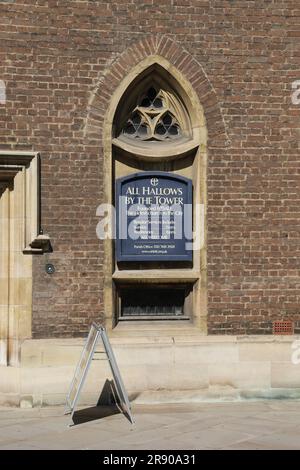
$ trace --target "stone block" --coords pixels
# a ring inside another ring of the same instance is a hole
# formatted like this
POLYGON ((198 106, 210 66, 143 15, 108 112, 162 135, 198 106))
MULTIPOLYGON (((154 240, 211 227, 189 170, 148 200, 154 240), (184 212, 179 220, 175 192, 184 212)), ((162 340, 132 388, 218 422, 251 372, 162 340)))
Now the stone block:
POLYGON ((246 362, 248 363, 216 364, 210 364, 208 367, 209 379, 211 385, 223 385, 241 389, 248 388, 246 389, 261 388, 270 388, 270 362, 246 362))
POLYGON ((275 362, 277 363, 272 363, 271 368, 271 386, 275 388, 300 388, 300 364, 296 365, 291 362, 275 362))

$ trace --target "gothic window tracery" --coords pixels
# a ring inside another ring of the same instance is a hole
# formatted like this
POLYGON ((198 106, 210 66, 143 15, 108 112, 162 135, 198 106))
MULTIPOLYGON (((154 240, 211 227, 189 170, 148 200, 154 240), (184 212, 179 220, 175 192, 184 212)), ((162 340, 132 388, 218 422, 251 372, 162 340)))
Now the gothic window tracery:
POLYGON ((146 91, 139 96, 136 105, 127 119, 121 130, 120 135, 130 139, 146 141, 171 141, 183 136, 183 121, 182 116, 183 112, 180 110, 180 106, 175 97, 171 93, 157 87, 151 86, 146 91))

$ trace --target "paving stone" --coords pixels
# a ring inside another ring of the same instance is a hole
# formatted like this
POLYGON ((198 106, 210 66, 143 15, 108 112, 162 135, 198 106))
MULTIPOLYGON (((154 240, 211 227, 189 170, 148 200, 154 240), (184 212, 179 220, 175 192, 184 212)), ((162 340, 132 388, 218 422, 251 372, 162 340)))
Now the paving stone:
MULTIPOLYGON (((121 414, 116 414, 69 427, 70 417, 65 415, 62 407, 23 409, 0 409, 0 449, 22 450, 41 449, 70 449, 137 450, 141 449, 152 450, 172 449, 176 450, 215 449, 300 449, 300 420, 299 401, 272 400, 272 401, 213 403, 169 405, 135 406, 133 410, 136 422, 134 426, 121 414)), ((81 416, 90 419, 100 416, 86 409, 81 416)))

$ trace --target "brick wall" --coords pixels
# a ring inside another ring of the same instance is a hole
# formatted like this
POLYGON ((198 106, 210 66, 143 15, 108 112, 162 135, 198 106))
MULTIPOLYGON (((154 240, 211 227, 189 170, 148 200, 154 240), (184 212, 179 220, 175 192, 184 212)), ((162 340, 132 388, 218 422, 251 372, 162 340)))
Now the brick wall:
POLYGON ((300 108, 291 103, 292 82, 300 77, 300 8, 297 0, 214 1, 184 0, 78 1, 0 1, 0 78, 6 82, 7 103, 0 106, 0 149, 38 150, 42 157, 43 230, 51 236, 54 253, 34 258, 33 331, 35 337, 83 335, 92 319, 100 320, 103 314, 102 291, 102 247, 95 234, 97 221, 96 208, 102 200, 102 184, 103 178, 101 128, 91 136, 85 134, 93 92, 99 83, 98 92, 101 101, 101 79, 124 52, 146 38, 146 43, 167 44, 167 37, 187 51, 203 67, 213 101, 204 103, 209 132, 208 163, 208 333, 271 333, 273 319, 293 319, 300 322, 299 280, 299 146, 300 108), (47 260, 55 265, 56 271, 53 276, 46 275, 44 267, 47 260), (219 136, 215 129, 221 120, 224 127, 219 136))

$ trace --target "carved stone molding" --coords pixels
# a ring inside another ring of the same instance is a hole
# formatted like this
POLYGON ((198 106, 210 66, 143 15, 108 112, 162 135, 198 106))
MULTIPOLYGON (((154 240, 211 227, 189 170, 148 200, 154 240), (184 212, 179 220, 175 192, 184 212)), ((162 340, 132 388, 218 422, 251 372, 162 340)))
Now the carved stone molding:
POLYGON ((0 151, 0 195, 9 187, 13 189, 15 182, 15 176, 21 172, 24 197, 22 202, 24 206, 23 214, 24 222, 22 225, 24 243, 23 254, 42 254, 46 252, 52 251, 49 237, 42 234, 41 223, 40 179, 40 157, 38 153, 32 152, 6 152, 0 151))

